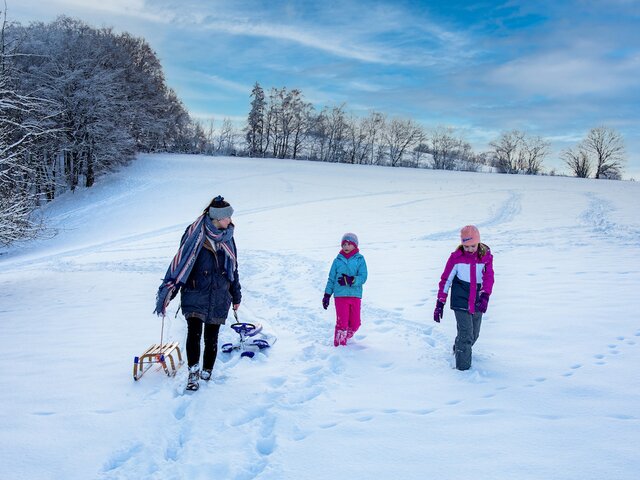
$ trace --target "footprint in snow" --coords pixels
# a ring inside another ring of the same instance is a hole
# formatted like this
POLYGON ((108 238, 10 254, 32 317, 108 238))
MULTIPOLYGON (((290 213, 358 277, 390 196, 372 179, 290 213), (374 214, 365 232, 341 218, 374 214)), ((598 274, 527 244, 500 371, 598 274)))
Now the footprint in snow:
POLYGON ((261 455, 266 456, 270 455, 274 452, 276 445, 275 436, 259 439, 256 443, 256 449, 261 455))
POLYGON ((625 414, 611 414, 613 415, 608 415, 608 417, 620 420, 633 420, 637 419, 634 416, 625 414))
POLYGON ((347 409, 339 410, 338 413, 350 415, 351 414, 356 414, 361 412, 362 410, 363 409, 351 408, 349 409, 347 409))
POLYGON ((314 374, 318 372, 322 369, 322 366, 314 366, 301 371, 306 375, 310 375, 314 374))
POLYGON ((132 458, 136 455, 143 450, 143 443, 138 442, 124 448, 117 452, 113 454, 103 467, 103 472, 108 472, 116 469, 125 464, 128 460, 132 458))
POLYGON ((336 427, 339 424, 336 422, 326 422, 328 423, 324 423, 317 425, 322 429, 328 429, 336 427))
POLYGON ((183 448, 186 442, 184 437, 181 433, 177 438, 171 438, 170 442, 165 451, 165 458, 166 460, 175 462, 178 458, 180 452, 183 448))
POLYGON ((467 414, 477 416, 486 415, 491 414, 496 412, 498 410, 492 409, 477 409, 479 410, 474 410, 467 412, 467 414))
POLYGON ((184 418, 186 413, 187 408, 189 404, 188 402, 184 401, 180 403, 180 404, 174 411, 174 417, 178 420, 180 420, 184 418))
POLYGON ((374 417, 371 415, 364 415, 366 416, 361 416, 356 418, 356 421, 361 422, 367 422, 373 419, 374 417))
POLYGON ((272 377, 267 380, 270 386, 274 388, 277 388, 283 386, 286 382, 286 377, 272 377))
POLYGON ((417 415, 427 415, 437 410, 435 409, 420 409, 412 412, 410 413, 413 413, 417 415))

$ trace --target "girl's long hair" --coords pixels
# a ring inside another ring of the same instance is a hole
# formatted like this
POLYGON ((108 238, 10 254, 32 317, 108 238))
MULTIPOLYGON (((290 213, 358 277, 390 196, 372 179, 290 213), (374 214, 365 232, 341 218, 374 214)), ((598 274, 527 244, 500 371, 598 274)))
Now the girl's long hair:
MULTIPOLYGON (((478 249, 476 253, 479 259, 483 258, 489 249, 487 245, 483 243, 479 243, 478 245, 478 249)), ((462 244, 460 244, 457 248, 458 251, 464 252, 464 248, 462 244)))

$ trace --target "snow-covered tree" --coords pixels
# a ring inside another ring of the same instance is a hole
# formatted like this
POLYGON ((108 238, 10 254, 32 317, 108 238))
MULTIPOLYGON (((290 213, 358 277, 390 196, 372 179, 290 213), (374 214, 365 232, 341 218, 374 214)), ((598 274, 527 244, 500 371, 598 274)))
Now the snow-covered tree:
POLYGON ((257 81, 250 95, 252 99, 251 104, 251 108, 247 120, 246 139, 249 156, 263 156, 264 150, 265 135, 264 128, 266 103, 264 91, 257 81))

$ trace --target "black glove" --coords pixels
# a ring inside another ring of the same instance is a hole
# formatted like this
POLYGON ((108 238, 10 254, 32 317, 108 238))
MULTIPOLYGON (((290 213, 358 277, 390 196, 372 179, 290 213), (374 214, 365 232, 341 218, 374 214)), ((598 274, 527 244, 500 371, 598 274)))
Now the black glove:
POLYGON ((445 304, 439 300, 438 300, 436 304, 436 306, 434 310, 434 314, 433 318, 435 322, 440 323, 440 321, 443 317, 443 312, 445 304))

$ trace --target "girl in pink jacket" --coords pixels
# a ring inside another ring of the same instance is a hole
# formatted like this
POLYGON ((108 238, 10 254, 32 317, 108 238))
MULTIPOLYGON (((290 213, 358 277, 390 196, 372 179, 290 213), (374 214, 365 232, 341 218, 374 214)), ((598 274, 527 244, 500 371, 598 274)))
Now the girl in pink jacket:
POLYGON ((451 253, 440 279, 436 306, 434 312, 434 321, 439 323, 442 317, 449 290, 451 287, 450 307, 455 313, 457 325, 457 334, 453 348, 456 360, 456 368, 460 370, 466 370, 471 367, 472 347, 478 338, 483 314, 487 309, 494 282, 493 257, 488 246, 480 242, 480 233, 476 226, 469 225, 462 228, 461 233, 461 243, 455 251, 451 253))

